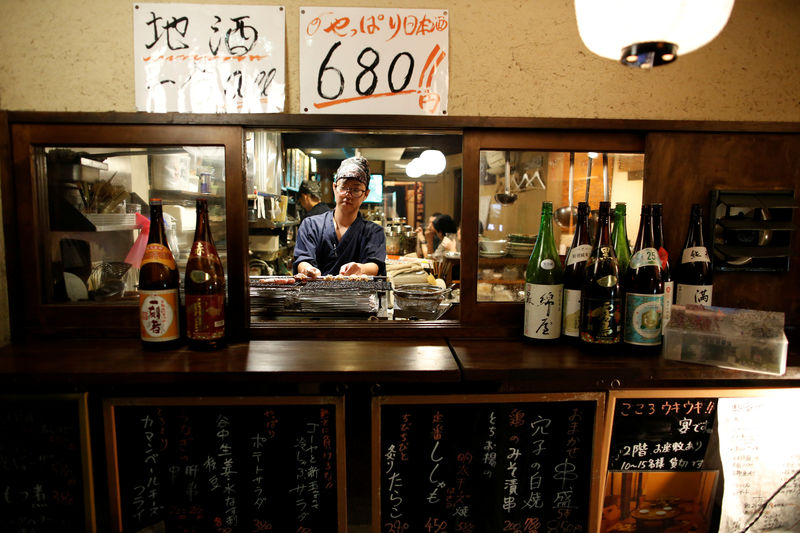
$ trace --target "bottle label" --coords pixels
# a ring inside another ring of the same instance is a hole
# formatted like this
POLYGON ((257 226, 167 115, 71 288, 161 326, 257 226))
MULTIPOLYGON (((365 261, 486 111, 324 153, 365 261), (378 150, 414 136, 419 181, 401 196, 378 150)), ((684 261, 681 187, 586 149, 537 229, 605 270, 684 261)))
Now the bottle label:
POLYGON ((662 334, 671 318, 671 313, 674 297, 674 281, 667 281, 663 282, 664 288, 663 314, 662 315, 662 334))
POLYGON ((156 243, 148 244, 145 249, 141 264, 142 265, 149 263, 159 263, 173 270, 177 268, 175 260, 169 248, 164 245, 156 243))
POLYGON ((564 289, 563 319, 562 320, 562 334, 566 336, 578 338, 580 331, 580 315, 581 291, 572 289, 564 289))
POLYGON ((190 253, 190 257, 201 257, 216 256, 217 252, 214 245, 209 242, 203 241, 194 241, 191 248, 190 253))
POLYGON ((690 247, 684 249, 682 255, 682 263, 702 262, 709 263, 710 259, 707 248, 705 247, 690 247))
POLYGON ((712 306, 712 299, 713 285, 688 285, 679 283, 677 287, 676 302, 677 305, 687 305, 694 304, 706 306, 712 306))
POLYGON ((622 329, 622 311, 620 298, 609 299, 603 298, 593 298, 584 296, 581 300, 581 327, 580 336, 583 341, 596 344, 615 344, 620 342, 622 329))
POLYGON ((540 267, 545 270, 551 270, 555 267, 555 263, 552 259, 548 258, 545 259, 540 262, 540 267))
POLYGON ((139 302, 140 308, 140 333, 143 340, 155 342, 165 342, 174 340, 179 338, 180 334, 178 308, 178 289, 156 290, 140 290, 139 302))
POLYGON ((583 244, 575 247, 570 250, 569 255, 567 259, 567 266, 575 264, 581 262, 587 261, 590 255, 592 250, 592 246, 588 244, 583 244))
POLYGON ((668 253, 666 249, 662 247, 658 248, 658 253, 661 264, 661 269, 666 269, 668 265, 668 261, 669 257, 668 253))
POLYGON ((662 265, 658 250, 654 248, 650 247, 648 248, 644 248, 634 253, 630 262, 630 268, 638 268, 646 266, 656 266, 660 269, 662 265))
POLYGON ((558 339, 561 334, 562 302, 563 284, 553 285, 545 285, 526 283, 525 315, 524 320, 524 336, 533 339, 558 339))
POLYGON ((224 307, 224 294, 200 295, 192 295, 186 294, 186 302, 187 338, 191 340, 217 340, 224 337, 225 328, 224 307))
POLYGON ((662 343, 662 323, 664 294, 651 295, 627 293, 626 297, 624 341, 630 344, 648 346, 656 346, 662 343))

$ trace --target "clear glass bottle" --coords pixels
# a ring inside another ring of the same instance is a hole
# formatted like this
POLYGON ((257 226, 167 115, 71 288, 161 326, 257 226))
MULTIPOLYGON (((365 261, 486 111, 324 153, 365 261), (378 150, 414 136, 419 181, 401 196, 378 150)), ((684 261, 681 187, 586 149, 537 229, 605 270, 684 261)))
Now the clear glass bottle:
POLYGON ((630 264, 623 283, 624 290, 625 316, 623 341, 627 344, 649 350, 660 349, 662 341, 662 324, 664 289, 662 278, 661 261, 658 250, 654 244, 653 219, 654 219, 652 206, 642 205, 639 230, 630 264))
POLYGON ((212 238, 208 217, 208 207, 206 199, 196 199, 196 225, 194 239, 185 270, 186 332, 189 347, 193 349, 208 350, 221 348, 225 343, 225 280, 223 267, 212 238))
POLYGON ((160 199, 151 199, 150 204, 150 226, 147 245, 142 260, 139 275, 139 286, 140 332, 143 348, 150 350, 163 350, 176 348, 181 345, 179 285, 179 277, 177 265, 173 255, 169 248, 164 225, 162 203, 160 199))
POLYGON ((622 326, 622 297, 619 267, 610 237, 610 202, 601 202, 593 248, 585 268, 581 300, 581 314, 580 337, 584 344, 596 347, 605 346, 617 346, 621 342, 622 326))
POLYGON ((577 341, 580 335, 580 312, 581 292, 583 284, 584 269, 592 250, 591 240, 588 223, 589 213, 589 207, 587 203, 581 201, 578 205, 576 228, 571 245, 565 257, 562 328, 562 336, 567 340, 577 341))
POLYGON ((620 272, 620 276, 623 278, 630 262, 631 254, 631 249, 627 234, 626 209, 626 202, 619 202, 615 205, 612 235, 612 244, 618 261, 620 272))
POLYGON ((693 204, 691 210, 691 216, 684 245, 681 256, 681 260, 676 273, 677 282, 676 301, 677 305, 697 304, 711 307, 713 290, 711 258, 704 244, 703 232, 702 207, 698 204, 693 204))
POLYGON ((663 232, 663 205, 660 203, 652 203, 654 246, 658 251, 661 262, 661 270, 662 280, 664 287, 664 298, 662 324, 662 333, 665 328, 671 316, 671 310, 674 300, 674 281, 670 267, 669 254, 665 247, 663 232))
POLYGON ((525 339, 537 341, 556 341, 560 338, 561 330, 563 287, 563 269, 556 245, 553 230, 553 209, 552 202, 543 202, 539 233, 526 270, 524 333, 525 339))

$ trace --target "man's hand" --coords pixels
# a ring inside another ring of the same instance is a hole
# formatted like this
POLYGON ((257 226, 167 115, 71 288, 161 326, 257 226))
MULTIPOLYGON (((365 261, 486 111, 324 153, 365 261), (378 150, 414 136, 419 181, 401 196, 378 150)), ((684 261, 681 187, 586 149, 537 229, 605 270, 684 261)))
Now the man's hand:
POLYGON ((306 275, 308 278, 313 279, 320 277, 321 271, 317 268, 307 262, 301 262, 298 266, 298 273, 306 275))
POLYGON ((363 274, 362 265, 356 262, 350 262, 343 265, 340 269, 340 275, 358 275, 363 274))

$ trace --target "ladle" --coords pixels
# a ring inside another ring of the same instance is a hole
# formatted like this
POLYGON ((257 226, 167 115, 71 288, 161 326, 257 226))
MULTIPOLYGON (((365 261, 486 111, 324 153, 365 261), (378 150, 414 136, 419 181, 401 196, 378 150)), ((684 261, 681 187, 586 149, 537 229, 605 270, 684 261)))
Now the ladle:
POLYGON ((577 215, 577 208, 574 204, 574 197, 573 193, 574 181, 574 152, 570 152, 569 169, 569 190, 568 195, 569 205, 556 210, 555 217, 556 221, 562 229, 567 229, 571 227, 575 218, 577 215))
POLYGON ((509 152, 505 152, 505 181, 504 192, 496 194, 495 197, 498 202, 504 205, 508 205, 514 203, 517 198, 517 194, 512 194, 510 190, 511 175, 510 170, 510 157, 509 152))

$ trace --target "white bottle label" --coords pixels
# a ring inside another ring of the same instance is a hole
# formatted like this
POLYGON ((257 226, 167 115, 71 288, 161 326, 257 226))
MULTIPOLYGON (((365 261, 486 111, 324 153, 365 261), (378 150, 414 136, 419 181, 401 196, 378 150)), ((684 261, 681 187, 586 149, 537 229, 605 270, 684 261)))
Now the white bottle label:
POLYGON ((710 263, 710 258, 706 247, 690 247, 683 250, 682 255, 682 263, 703 262, 710 263))
POLYGON ((712 306, 712 299, 713 285, 694 285, 678 284, 677 290, 676 301, 676 305, 689 305, 694 304, 706 306, 712 306))
POLYGON ((540 267, 545 270, 552 270, 555 266, 555 262, 551 259, 547 258, 547 259, 542 260, 540 264, 540 267))
POLYGON ((524 336, 533 339, 558 339, 561 334, 563 284, 553 285, 543 285, 526 283, 525 315, 524 320, 524 336))
POLYGON ((580 328, 580 318, 581 296, 581 290, 565 289, 563 293, 564 302, 563 306, 562 333, 567 336, 579 338, 580 328))
POLYGON ((667 325, 671 317, 671 309, 673 304, 674 294, 674 281, 668 281, 663 283, 664 287, 663 312, 662 317, 662 331, 665 331, 667 325))
POLYGON ((660 270, 662 265, 658 250, 652 247, 650 248, 644 248, 634 253, 629 266, 637 269, 646 266, 657 266, 660 270))
POLYGON ((591 254, 592 246, 588 244, 579 245, 571 249, 569 253, 569 257, 567 259, 567 266, 575 264, 583 261, 587 261, 591 254))

